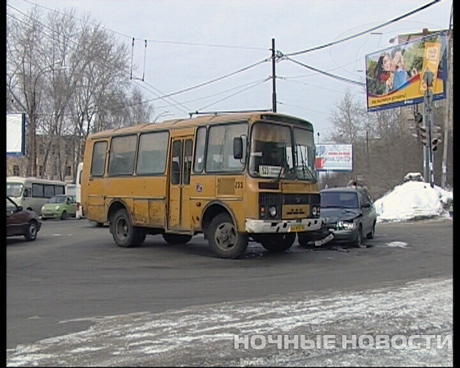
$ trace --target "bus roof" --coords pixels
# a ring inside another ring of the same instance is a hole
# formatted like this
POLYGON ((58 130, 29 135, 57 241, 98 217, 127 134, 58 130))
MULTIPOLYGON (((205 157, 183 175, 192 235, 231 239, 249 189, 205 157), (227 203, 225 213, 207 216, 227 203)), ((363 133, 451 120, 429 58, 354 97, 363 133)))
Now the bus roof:
POLYGON ((15 182, 19 183, 32 182, 42 184, 55 184, 66 185, 66 183, 62 181, 56 180, 51 180, 33 177, 24 177, 12 176, 8 176, 7 179, 7 183, 10 182, 10 183, 15 182))
POLYGON ((246 112, 242 113, 236 113, 214 114, 205 115, 187 119, 176 119, 168 120, 158 124, 146 123, 138 124, 134 126, 115 129, 111 129, 92 134, 88 138, 99 138, 116 135, 124 135, 132 133, 155 131, 156 130, 167 130, 216 124, 235 121, 264 120, 292 123, 295 122, 303 124, 308 128, 313 130, 312 124, 306 120, 287 115, 270 112, 246 112))

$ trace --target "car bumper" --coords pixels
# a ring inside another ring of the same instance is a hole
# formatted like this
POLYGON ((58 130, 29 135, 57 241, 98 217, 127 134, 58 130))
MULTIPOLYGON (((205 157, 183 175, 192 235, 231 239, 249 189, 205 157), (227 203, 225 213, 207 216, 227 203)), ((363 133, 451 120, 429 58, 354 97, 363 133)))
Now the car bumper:
POLYGON ((344 242, 344 243, 356 241, 358 237, 358 228, 354 228, 356 229, 342 230, 338 230, 332 229, 328 230, 334 235, 334 237, 333 241, 336 242, 344 242))
POLYGON ((51 219, 59 217, 59 214, 57 213, 42 213, 41 216, 42 219, 51 219))
POLYGON ((278 233, 301 232, 308 232, 318 230, 320 229, 322 224, 322 220, 318 218, 319 219, 304 219, 300 221, 296 220, 255 220, 247 219, 245 225, 245 229, 247 233, 278 233))

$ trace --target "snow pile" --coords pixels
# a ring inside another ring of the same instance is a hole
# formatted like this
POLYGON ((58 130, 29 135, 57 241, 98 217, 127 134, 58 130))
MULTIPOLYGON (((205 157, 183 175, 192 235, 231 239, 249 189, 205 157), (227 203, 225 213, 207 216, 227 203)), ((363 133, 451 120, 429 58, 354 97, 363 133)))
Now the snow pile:
POLYGON ((448 214, 447 207, 453 200, 453 193, 445 190, 437 186, 431 187, 428 183, 422 182, 409 181, 396 187, 381 198, 375 201, 375 206, 378 217, 377 222, 390 221, 404 221, 416 219, 430 218, 448 214))

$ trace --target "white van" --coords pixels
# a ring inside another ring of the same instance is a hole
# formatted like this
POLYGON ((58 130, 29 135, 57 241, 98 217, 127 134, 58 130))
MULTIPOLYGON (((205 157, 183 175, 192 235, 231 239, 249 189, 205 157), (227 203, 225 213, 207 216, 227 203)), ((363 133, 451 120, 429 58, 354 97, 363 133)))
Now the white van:
POLYGON ((76 204, 77 208, 76 213, 76 218, 79 219, 84 218, 84 212, 83 207, 81 203, 81 178, 83 166, 83 162, 80 162, 77 167, 77 173, 75 186, 76 198, 76 204))
POLYGON ((12 176, 7 178, 7 190, 6 195, 12 199, 18 206, 21 206, 25 209, 33 211, 40 216, 42 206, 52 197, 56 195, 62 195, 66 194, 66 184, 61 181, 41 179, 33 177, 22 177, 12 176))

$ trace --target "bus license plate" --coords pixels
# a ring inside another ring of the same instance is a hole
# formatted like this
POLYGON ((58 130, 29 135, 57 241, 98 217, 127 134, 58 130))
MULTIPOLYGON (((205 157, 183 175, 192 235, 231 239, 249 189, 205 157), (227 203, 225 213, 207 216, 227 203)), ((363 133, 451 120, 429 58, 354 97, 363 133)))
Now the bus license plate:
POLYGON ((305 230, 305 226, 303 225, 291 225, 289 229, 289 232, 296 232, 303 231, 305 230))

